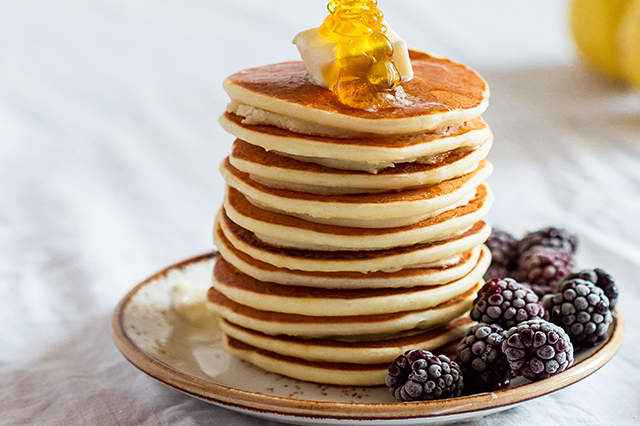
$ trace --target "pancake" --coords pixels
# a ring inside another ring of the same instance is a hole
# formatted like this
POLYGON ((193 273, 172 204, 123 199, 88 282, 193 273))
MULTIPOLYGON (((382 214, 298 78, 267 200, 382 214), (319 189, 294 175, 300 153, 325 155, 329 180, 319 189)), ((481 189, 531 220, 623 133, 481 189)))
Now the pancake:
MULTIPOLYGON (((350 386, 371 386, 384 385, 389 363, 371 364, 336 363, 308 361, 298 358, 285 356, 249 345, 223 333, 223 344, 227 352, 236 357, 259 367, 265 370, 300 380, 323 384, 350 386)), ((448 344, 443 347, 434 349, 435 353, 451 353, 450 345, 448 344)), ((450 341, 458 340, 453 332, 450 341)), ((460 330, 463 334, 464 330, 461 326, 460 330)))
POLYGON ((248 174, 240 171, 231 165, 228 158, 221 164, 221 172, 228 185, 240 191, 254 203, 268 210, 272 210, 302 217, 315 222, 336 224, 340 226, 381 227, 402 226, 412 224, 468 201, 473 195, 477 186, 483 182, 491 174, 492 166, 488 161, 482 160, 475 171, 434 185, 407 190, 368 194, 324 195, 269 187, 252 180, 248 174))
POLYGON ((428 331, 416 330, 382 336, 370 336, 365 339, 302 339, 290 336, 273 336, 254 331, 234 324, 222 319, 220 323, 221 332, 231 337, 254 347, 273 352, 282 355, 302 359, 308 361, 338 363, 369 364, 390 363, 407 350, 413 349, 434 350, 464 336, 467 328, 473 323, 467 316, 452 321, 446 325, 428 331))
POLYGON ((416 51, 409 51, 415 77, 402 85, 407 95, 408 106, 370 111, 351 108, 341 103, 333 92, 315 85, 311 82, 303 62, 288 62, 244 70, 229 77, 222 84, 232 101, 227 110, 244 117, 247 124, 271 124, 301 133, 351 136, 355 133, 368 134, 394 135, 416 133, 443 128, 479 117, 488 105, 489 88, 483 78, 467 67, 447 59, 416 51))
POLYGON ((479 117, 463 123, 455 124, 444 130, 437 132, 424 132, 408 135, 390 135, 383 137, 356 137, 347 139, 336 137, 323 137, 296 133, 271 125, 252 124, 252 125, 242 123, 243 117, 227 112, 220 117, 220 123, 225 130, 239 139, 256 146, 301 160, 344 170, 360 170, 374 173, 380 170, 400 163, 422 161, 430 157, 457 149, 472 148, 480 145, 490 137, 491 133, 486 123, 479 117))
POLYGON ((323 166, 298 160, 267 151, 260 147, 238 139, 234 142, 232 153, 229 158, 230 164, 241 172, 249 174, 252 179, 268 186, 320 194, 338 194, 382 192, 392 190, 399 190, 432 185, 472 172, 487 155, 491 147, 492 137, 474 149, 460 149, 425 158, 423 162, 402 163, 382 170, 375 174, 362 171, 342 170, 323 166))
POLYGON ((310 338, 323 338, 327 337, 375 335, 392 334, 416 329, 427 330, 445 324, 469 311, 479 289, 484 282, 480 280, 473 288, 445 302, 431 308, 386 314, 346 316, 315 316, 270 312, 248 307, 235 302, 213 288, 208 291, 208 307, 219 316, 237 325, 269 335, 286 335, 310 338))
POLYGON ((287 357, 246 344, 227 335, 223 334, 223 344, 226 352, 242 360, 246 361, 267 371, 277 373, 289 377, 305 381, 326 384, 350 386, 372 386, 384 384, 388 363, 371 365, 336 363, 316 363, 291 357, 287 357))
POLYGON ((399 312, 431 308, 452 299, 474 287, 482 278, 490 262, 490 256, 483 252, 475 267, 466 275, 454 281, 440 285, 405 288, 351 289, 330 289, 284 285, 259 281, 241 272, 223 259, 217 260, 213 273, 213 288, 235 302, 259 310, 311 316, 339 316, 370 315, 399 312))
POLYGON ((484 221, 480 221, 475 224, 465 233, 445 239, 433 242, 414 244, 410 246, 379 250, 357 251, 339 251, 303 250, 271 246, 261 241, 251 232, 232 222, 222 208, 216 219, 215 227, 221 229, 228 241, 238 250, 245 253, 254 258, 277 267, 297 270, 323 272, 335 272, 346 271, 366 273, 376 271, 392 271, 410 267, 423 267, 435 262, 455 256, 484 243, 491 233, 491 229, 484 221))
POLYGON ((342 271, 338 272, 322 272, 293 270, 286 268, 279 268, 251 257, 235 248, 224 235, 220 229, 216 229, 215 239, 218 249, 225 260, 244 273, 258 280, 286 285, 305 286, 323 288, 345 288, 349 289, 368 288, 389 288, 437 285, 457 279, 467 274, 476 264, 480 256, 481 248, 477 247, 443 261, 435 262, 429 267, 407 268, 392 272, 378 271, 366 273, 342 271))
POLYGON ((224 203, 224 209, 228 217, 236 224, 254 233, 261 241, 274 246, 319 250, 376 250, 433 241, 466 232, 474 224, 487 214, 493 202, 493 195, 486 184, 481 184, 476 190, 474 198, 464 205, 452 209, 433 217, 409 226, 389 228, 365 228, 343 227, 312 222, 292 216, 261 209, 248 201, 242 194, 233 188, 228 187, 224 203))

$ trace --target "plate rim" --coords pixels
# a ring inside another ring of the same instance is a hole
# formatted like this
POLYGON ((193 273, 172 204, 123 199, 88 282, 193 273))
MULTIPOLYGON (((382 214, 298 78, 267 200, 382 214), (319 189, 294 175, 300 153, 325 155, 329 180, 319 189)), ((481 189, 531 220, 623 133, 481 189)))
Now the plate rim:
POLYGON ((377 403, 317 401, 282 397, 237 389, 201 379, 180 371, 156 359, 139 348, 125 331, 123 324, 125 310, 135 295, 144 287, 176 270, 183 270, 194 264, 215 259, 219 254, 216 250, 173 264, 155 273, 131 289, 119 302, 111 315, 111 332, 116 347, 133 366, 154 379, 181 392, 202 400, 237 410, 247 410, 263 414, 320 419, 353 420, 395 420, 444 417, 504 408, 558 391, 590 375, 606 364, 617 352, 622 344, 624 333, 624 319, 618 307, 614 311, 614 326, 610 338, 586 358, 563 372, 546 379, 499 391, 441 400, 400 403, 377 403))

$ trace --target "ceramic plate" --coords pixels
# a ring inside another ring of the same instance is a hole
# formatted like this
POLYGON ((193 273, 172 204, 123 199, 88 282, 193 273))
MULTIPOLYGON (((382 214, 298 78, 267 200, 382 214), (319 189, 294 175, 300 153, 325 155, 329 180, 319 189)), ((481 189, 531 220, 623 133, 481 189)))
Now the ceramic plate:
POLYGON ((267 372, 230 356, 225 353, 214 321, 207 321, 208 326, 197 325, 181 317, 171 308, 172 292, 175 285, 186 284, 207 288, 211 287, 212 269, 217 255, 209 254, 187 260, 172 266, 156 274, 137 286, 120 302, 113 315, 112 329, 116 345, 125 357, 135 366, 158 381, 189 395, 226 408, 259 417, 295 424, 349 425, 354 424, 381 425, 420 425, 439 424, 468 420, 510 408, 519 403, 554 392, 580 380, 597 370, 613 357, 621 344, 623 335, 623 318, 616 312, 611 337, 603 345, 577 356, 575 364, 564 372, 545 380, 534 382, 517 379, 506 390, 438 401, 407 403, 396 403, 384 387, 361 388, 320 385, 300 381, 267 372))

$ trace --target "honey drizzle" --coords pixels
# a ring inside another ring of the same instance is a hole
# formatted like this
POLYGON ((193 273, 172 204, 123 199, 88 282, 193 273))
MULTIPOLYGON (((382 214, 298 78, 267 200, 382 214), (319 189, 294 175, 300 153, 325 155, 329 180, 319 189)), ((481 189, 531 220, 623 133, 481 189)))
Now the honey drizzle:
POLYGON ((334 0, 329 2, 327 7, 330 14, 324 21, 320 28, 321 35, 337 43, 336 50, 337 68, 327 70, 323 75, 328 86, 338 97, 343 104, 360 109, 374 110, 394 106, 397 102, 396 93, 400 87, 401 75, 391 59, 394 47, 385 34, 387 29, 383 24, 383 14, 377 7, 377 0, 334 0))

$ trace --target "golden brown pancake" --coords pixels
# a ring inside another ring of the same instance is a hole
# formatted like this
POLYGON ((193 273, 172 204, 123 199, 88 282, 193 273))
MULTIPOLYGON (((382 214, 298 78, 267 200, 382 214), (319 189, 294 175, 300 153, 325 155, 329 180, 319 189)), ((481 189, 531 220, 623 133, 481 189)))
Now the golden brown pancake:
POLYGON ((229 218, 240 226, 254 233, 260 240, 269 244, 284 247, 320 250, 370 250, 391 248, 444 239, 464 232, 487 214, 493 202, 493 195, 486 184, 481 184, 476 190, 475 197, 468 203, 412 225, 392 228, 362 228, 338 226, 316 223, 296 217, 262 209, 249 202, 246 197, 232 187, 228 187, 224 203, 224 209, 229 218))
POLYGON ((491 147, 492 137, 478 147, 451 151, 437 155, 420 162, 403 163, 381 170, 374 174, 362 171, 342 170, 302 161, 267 151, 260 147, 237 139, 233 146, 232 153, 229 158, 230 164, 241 172, 249 174, 252 179, 273 187, 323 194, 341 194, 370 192, 380 192, 413 188, 437 184, 468 173, 476 169, 480 161, 486 157, 491 147))
MULTIPOLYGON (((266 370, 297 379, 316 383, 349 386, 370 386, 383 385, 390 362, 386 362, 374 364, 364 364, 316 361, 310 361, 295 357, 283 355, 253 346, 236 339, 227 334, 223 334, 223 343, 226 351, 231 354, 266 370)), ((450 353, 450 343, 457 340, 464 335, 470 323, 463 323, 441 335, 441 340, 446 342, 442 347, 431 349, 436 353, 450 353)), ((403 351, 399 350, 397 355, 401 355, 403 351)))
POLYGON ((222 86, 236 104, 251 106, 262 110, 331 128, 351 130, 356 132, 397 135, 422 132, 460 123, 480 116, 487 106, 489 93, 488 85, 477 73, 465 66, 444 58, 436 57, 427 53, 410 51, 415 78, 402 84, 410 104, 402 107, 381 109, 377 111, 362 110, 349 107, 340 102, 334 93, 311 83, 304 65, 301 61, 276 64, 244 70, 227 78, 222 86))
POLYGON ((272 352, 257 348, 223 334, 223 343, 226 352, 236 357, 269 371, 300 380, 325 384, 330 384, 350 386, 371 386, 383 384, 388 364, 365 365, 359 364, 333 363, 315 363, 291 357, 286 357, 272 352))
POLYGON ((347 336, 353 337, 374 335, 393 334, 415 329, 428 330, 446 323, 469 311, 476 296, 477 291, 484 282, 480 280, 473 288, 432 308, 384 314, 337 316, 314 316, 273 312, 256 309, 245 306, 233 301, 212 287, 208 293, 208 306, 221 317, 235 324, 270 335, 286 335, 311 338, 347 336))
POLYGON ((476 264, 482 251, 481 247, 476 247, 457 256, 435 263, 428 267, 407 268, 396 271, 378 271, 367 273, 345 271, 333 272, 305 271, 280 268, 253 258, 235 248, 219 228, 215 230, 215 240, 222 257, 242 272, 261 281, 272 282, 285 285, 306 286, 324 288, 384 288, 409 287, 431 285, 438 285, 455 280, 467 274, 476 264))
POLYGON ((325 195, 270 187, 252 180, 249 175, 238 170, 232 166, 228 158, 221 164, 221 172, 228 185, 240 191, 252 201, 264 208, 302 217, 315 222, 327 222, 343 226, 378 227, 403 226, 418 222, 464 202, 466 196, 470 199, 479 185, 491 174, 492 165, 486 160, 481 161, 477 169, 462 176, 429 186, 406 190, 368 194, 325 195))
POLYGON ((453 125, 445 130, 437 132, 424 132, 407 135, 388 135, 384 137, 355 137, 347 139, 336 137, 323 137, 297 133, 271 125, 249 124, 242 123, 243 118, 227 111, 219 120, 225 130, 240 139, 269 151, 273 151, 309 162, 322 164, 346 170, 360 170, 375 172, 398 163, 419 161, 424 158, 461 148, 470 148, 480 145, 490 137, 491 133, 486 123, 479 117, 463 123, 453 125))
POLYGON ((257 238, 255 234, 233 223, 221 208, 216 220, 215 227, 219 227, 229 242, 237 249, 254 258, 278 267, 297 270, 331 272, 348 271, 365 273, 382 270, 389 271, 397 270, 409 267, 422 267, 438 261, 459 255, 466 251, 484 243, 491 233, 490 227, 483 221, 479 221, 464 233, 442 240, 380 250, 355 251, 351 250, 345 251, 303 250, 273 246, 265 243, 257 238))
POLYGON ((423 286, 407 288, 345 289, 332 289, 284 285, 259 281, 241 272, 223 259, 216 262, 213 275, 213 286, 216 290, 237 303, 260 310, 303 315, 324 316, 338 316, 369 315, 407 311, 430 308, 456 297, 474 287, 482 278, 490 262, 490 257, 483 253, 475 267, 466 275, 454 281, 435 286, 423 286))
POLYGON ((223 319, 219 322, 223 333, 252 346, 279 354, 309 361, 319 362, 365 364, 390 363, 407 350, 412 349, 434 350, 454 340, 463 337, 467 327, 473 322, 466 316, 451 321, 446 325, 426 331, 422 330, 412 330, 405 332, 381 336, 370 336, 360 339, 301 338, 281 335, 275 336, 269 335, 236 325, 223 319))

